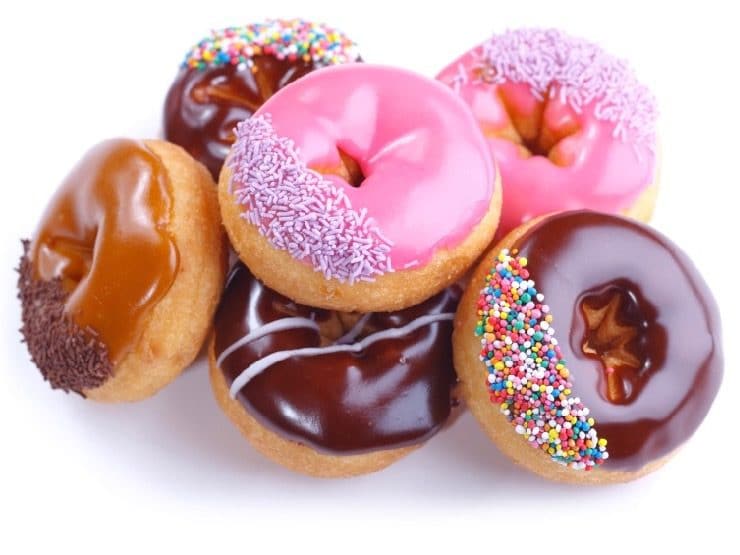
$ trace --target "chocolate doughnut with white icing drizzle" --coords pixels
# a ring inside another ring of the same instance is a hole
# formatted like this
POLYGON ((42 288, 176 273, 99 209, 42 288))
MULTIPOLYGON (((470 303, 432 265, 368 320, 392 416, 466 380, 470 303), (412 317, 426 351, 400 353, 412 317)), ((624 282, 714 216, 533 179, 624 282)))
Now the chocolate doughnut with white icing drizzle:
POLYGON ((257 422, 282 437, 328 455, 354 455, 421 444, 437 432, 448 418, 454 404, 453 391, 456 381, 451 358, 452 320, 460 292, 452 287, 419 305, 396 312, 359 315, 341 313, 300 305, 265 287, 240 262, 231 272, 225 293, 215 318, 212 363, 230 388, 230 394, 257 422))

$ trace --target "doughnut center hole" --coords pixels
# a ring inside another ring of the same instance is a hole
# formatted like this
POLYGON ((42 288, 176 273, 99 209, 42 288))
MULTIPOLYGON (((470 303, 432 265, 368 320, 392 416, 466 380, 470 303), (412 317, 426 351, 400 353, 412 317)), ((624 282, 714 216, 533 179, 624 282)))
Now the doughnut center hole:
POLYGON ((201 104, 206 104, 212 102, 216 102, 220 104, 225 104, 244 107, 251 112, 256 111, 259 107, 258 103, 247 98, 232 86, 223 78, 217 78, 207 82, 198 84, 193 87, 192 92, 192 98, 197 102, 201 104))
POLYGON ((321 345, 323 347, 342 344, 351 344, 360 340, 376 330, 371 321, 372 313, 361 314, 359 313, 324 311, 324 318, 319 325, 320 329, 321 345))
POLYGON ((522 142, 522 146, 528 151, 531 156, 540 156, 548 158, 551 150, 539 143, 538 138, 533 139, 529 139, 522 136, 521 138, 522 142))
POLYGON ((37 259, 37 271, 40 278, 46 280, 50 280, 60 276, 63 288, 66 292, 71 293, 77 286, 89 273, 92 266, 95 235, 90 243, 77 240, 64 238, 56 238, 41 246, 37 259))
POLYGON ((654 317, 651 307, 648 311, 636 292, 626 284, 619 283, 608 285, 584 294, 580 302, 580 309, 584 323, 584 333, 581 346, 583 353, 588 357, 600 362, 602 373, 600 380, 602 385, 601 390, 607 400, 615 404, 628 404, 636 397, 652 363, 648 354, 649 335, 654 317))
POLYGON ((339 164, 333 166, 317 165, 312 165, 310 168, 324 175, 333 175, 338 177, 345 181, 350 187, 358 188, 362 185, 365 179, 365 175, 360 164, 356 159, 341 148, 337 146, 337 150, 340 160, 339 164))
POLYGON ((557 99, 557 94, 551 95, 550 89, 543 95, 543 99, 522 105, 518 98, 521 92, 503 85, 497 89, 497 96, 504 109, 508 122, 501 129, 493 130, 492 134, 499 138, 515 143, 519 148, 519 152, 522 158, 541 157, 546 158, 556 166, 567 167, 572 163, 573 157, 558 147, 560 142, 580 131, 581 127, 570 109, 564 109, 557 99))
POLYGON ((345 179, 350 186, 357 188, 361 186, 365 179, 365 176, 358 161, 339 147, 338 148, 338 152, 342 162, 342 166, 339 175, 345 179))
POLYGON ((196 71, 189 93, 192 100, 200 104, 215 104, 229 111, 236 110, 234 116, 226 119, 241 119, 257 111, 265 101, 286 84, 308 72, 310 66, 290 64, 285 61, 278 60, 271 56, 254 56, 252 68, 237 66, 230 64, 196 71), (249 112, 245 115, 242 111, 249 112))

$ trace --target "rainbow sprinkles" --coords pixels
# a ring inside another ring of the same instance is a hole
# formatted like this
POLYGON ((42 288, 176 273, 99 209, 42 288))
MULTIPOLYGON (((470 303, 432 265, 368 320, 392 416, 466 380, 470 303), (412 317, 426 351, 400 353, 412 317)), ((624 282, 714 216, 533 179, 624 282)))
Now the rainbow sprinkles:
POLYGON ((292 61, 300 59, 306 62, 311 62, 317 67, 359 61, 359 55, 357 45, 341 32, 327 26, 298 19, 284 20, 276 19, 258 23, 212 31, 210 35, 191 48, 182 64, 183 67, 199 69, 229 65, 254 68, 252 58, 259 55, 271 55, 280 60, 287 59, 292 61))
POLYGON ((481 338, 480 358, 488 371, 487 379, 491 401, 499 406, 502 413, 531 446, 542 450, 555 461, 575 469, 589 470, 608 459, 607 440, 597 436, 596 423, 578 397, 573 397, 568 368, 563 358, 552 325, 553 317, 528 272, 526 257, 516 257, 517 252, 504 249, 498 255, 495 266, 487 273, 485 286, 481 291, 477 304, 478 318, 475 334, 481 338))

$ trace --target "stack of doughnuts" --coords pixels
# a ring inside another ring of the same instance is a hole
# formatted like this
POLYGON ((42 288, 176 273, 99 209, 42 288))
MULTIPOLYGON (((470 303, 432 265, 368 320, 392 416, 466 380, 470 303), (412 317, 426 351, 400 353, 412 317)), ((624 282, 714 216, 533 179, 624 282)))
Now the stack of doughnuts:
POLYGON ((379 470, 408 454, 450 423, 463 400, 489 437, 516 462, 547 478, 575 483, 610 483, 635 479, 663 465, 700 425, 718 391, 723 365, 719 316, 711 291, 685 253, 647 224, 655 200, 658 170, 655 99, 625 64, 588 42, 554 30, 519 30, 497 35, 461 56, 432 80, 407 70, 362 62, 355 44, 338 30, 301 20, 274 20, 214 32, 190 49, 166 97, 163 140, 114 139, 98 144, 81 159, 54 195, 31 240, 24 241, 19 273, 23 336, 33 361, 51 386, 99 401, 132 401, 150 396, 177 377, 206 345, 213 393, 220 407, 257 451, 291 470, 321 477, 351 476, 379 470))
POLYGON ((288 467, 320 476, 348 475, 377 470, 417 447, 445 422, 454 401, 450 335, 457 298, 456 284, 492 239, 499 216, 501 188, 485 140, 469 110, 453 92, 437 82, 403 70, 362 63, 337 66, 309 74, 270 98, 252 117, 236 126, 236 139, 219 179, 219 198, 224 226, 243 265, 234 270, 216 319, 211 357, 211 380, 220 405, 258 450, 288 467))

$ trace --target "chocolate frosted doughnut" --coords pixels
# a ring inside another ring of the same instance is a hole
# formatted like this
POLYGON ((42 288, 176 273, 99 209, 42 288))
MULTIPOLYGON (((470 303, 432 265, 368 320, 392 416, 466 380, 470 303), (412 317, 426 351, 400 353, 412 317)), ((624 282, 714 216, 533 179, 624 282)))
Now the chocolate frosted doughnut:
POLYGON ((214 31, 191 49, 167 95, 164 112, 164 126, 165 138, 184 147, 190 154, 205 165, 216 180, 234 138, 233 131, 237 123, 247 118, 278 90, 316 68, 359 60, 356 45, 340 32, 323 25, 294 19, 290 20, 270 20, 266 22, 214 31))
POLYGON ((497 444, 518 462, 547 477, 565 481, 599 483, 631 480, 659 466, 698 428, 718 391, 723 367, 719 314, 713 295, 687 256, 662 235, 630 219, 585 211, 554 215, 516 229, 487 255, 475 273, 458 311, 455 330, 455 362, 470 408, 497 444))
POLYGON ((346 475, 376 470, 420 444, 437 432, 450 415, 455 378, 451 358, 451 321, 459 293, 451 288, 417 306, 397 312, 353 315, 308 307, 294 302, 260 284, 241 263, 233 269, 215 320, 211 367, 217 397, 225 409, 256 447, 278 462, 296 470, 318 475, 346 475), (264 446, 264 434, 255 433, 254 427, 267 429, 293 448, 276 452, 270 437, 264 446), (382 459, 373 456, 377 451, 386 451, 382 459), (252 422, 245 425, 247 414, 252 422))

